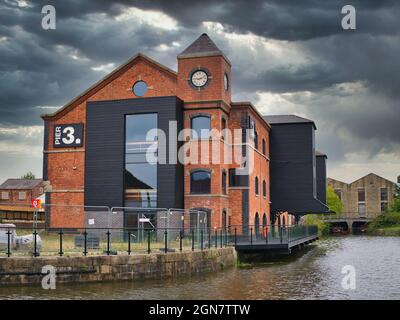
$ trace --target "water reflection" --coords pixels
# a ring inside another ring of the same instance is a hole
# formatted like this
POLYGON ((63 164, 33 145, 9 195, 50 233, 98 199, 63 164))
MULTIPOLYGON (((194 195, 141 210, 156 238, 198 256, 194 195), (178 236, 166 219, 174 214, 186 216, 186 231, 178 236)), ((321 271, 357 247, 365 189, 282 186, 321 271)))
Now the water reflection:
POLYGON ((0 299, 111 299, 400 299, 400 275, 399 271, 400 261, 400 238, 393 238, 358 236, 332 238, 320 241, 294 256, 278 261, 254 265, 249 268, 230 269, 223 272, 161 281, 131 281, 88 284, 58 285, 57 289, 53 291, 43 290, 37 286, 27 287, 0 287, 0 299), (356 290, 345 290, 340 286, 343 276, 341 272, 343 265, 353 265, 356 269, 356 290))

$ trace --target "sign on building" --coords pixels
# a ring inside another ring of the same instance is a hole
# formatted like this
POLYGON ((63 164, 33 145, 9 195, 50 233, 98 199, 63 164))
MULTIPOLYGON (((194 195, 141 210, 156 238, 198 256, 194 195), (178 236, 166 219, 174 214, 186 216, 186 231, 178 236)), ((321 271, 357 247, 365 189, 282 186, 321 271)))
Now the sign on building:
POLYGON ((83 124, 65 124, 61 125, 54 125, 54 147, 64 148, 67 147, 81 147, 83 144, 83 124))

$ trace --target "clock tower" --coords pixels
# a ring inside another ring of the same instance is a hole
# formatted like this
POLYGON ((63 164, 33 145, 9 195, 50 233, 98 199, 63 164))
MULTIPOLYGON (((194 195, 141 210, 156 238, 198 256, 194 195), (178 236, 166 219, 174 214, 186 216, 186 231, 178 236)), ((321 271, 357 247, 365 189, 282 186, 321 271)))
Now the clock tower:
POLYGON ((183 51, 178 57, 178 96, 186 103, 192 104, 198 102, 203 102, 221 101, 228 110, 231 102, 231 66, 230 62, 223 53, 208 36, 204 33, 183 51))

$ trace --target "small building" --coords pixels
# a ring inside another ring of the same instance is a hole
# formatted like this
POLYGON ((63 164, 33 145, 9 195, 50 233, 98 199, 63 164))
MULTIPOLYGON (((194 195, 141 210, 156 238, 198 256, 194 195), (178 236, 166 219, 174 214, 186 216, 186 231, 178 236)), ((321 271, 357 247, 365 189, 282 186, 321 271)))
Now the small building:
POLYGON ((350 183, 346 183, 341 181, 330 178, 327 179, 328 184, 334 191, 342 202, 343 204, 342 217, 350 219, 354 219, 363 218, 372 219, 383 213, 389 204, 393 201, 395 193, 395 183, 391 181, 373 173, 371 173, 350 183))
MULTIPOLYGON (((45 184, 42 179, 7 179, 4 183, 0 185, 0 222, 5 223, 12 223, 19 226, 33 223, 35 209, 30 206, 33 199, 44 196, 45 184)), ((43 210, 39 210, 37 218, 39 223, 44 223, 45 218, 43 210)))

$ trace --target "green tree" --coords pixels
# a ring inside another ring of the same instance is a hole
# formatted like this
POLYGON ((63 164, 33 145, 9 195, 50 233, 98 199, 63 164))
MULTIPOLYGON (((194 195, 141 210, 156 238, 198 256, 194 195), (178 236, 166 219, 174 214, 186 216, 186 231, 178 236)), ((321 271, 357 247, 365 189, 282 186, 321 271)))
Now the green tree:
POLYGON ((337 214, 335 215, 340 215, 342 212, 343 208, 343 204, 337 195, 334 191, 330 186, 327 186, 327 204, 330 210, 335 212, 337 214))
POLYGON ((36 178, 34 174, 30 171, 28 172, 21 177, 21 179, 23 179, 32 180, 36 178))
POLYGON ((396 186, 394 199, 390 206, 389 207, 389 211, 394 212, 396 212, 400 213, 400 184, 397 184, 396 186))

